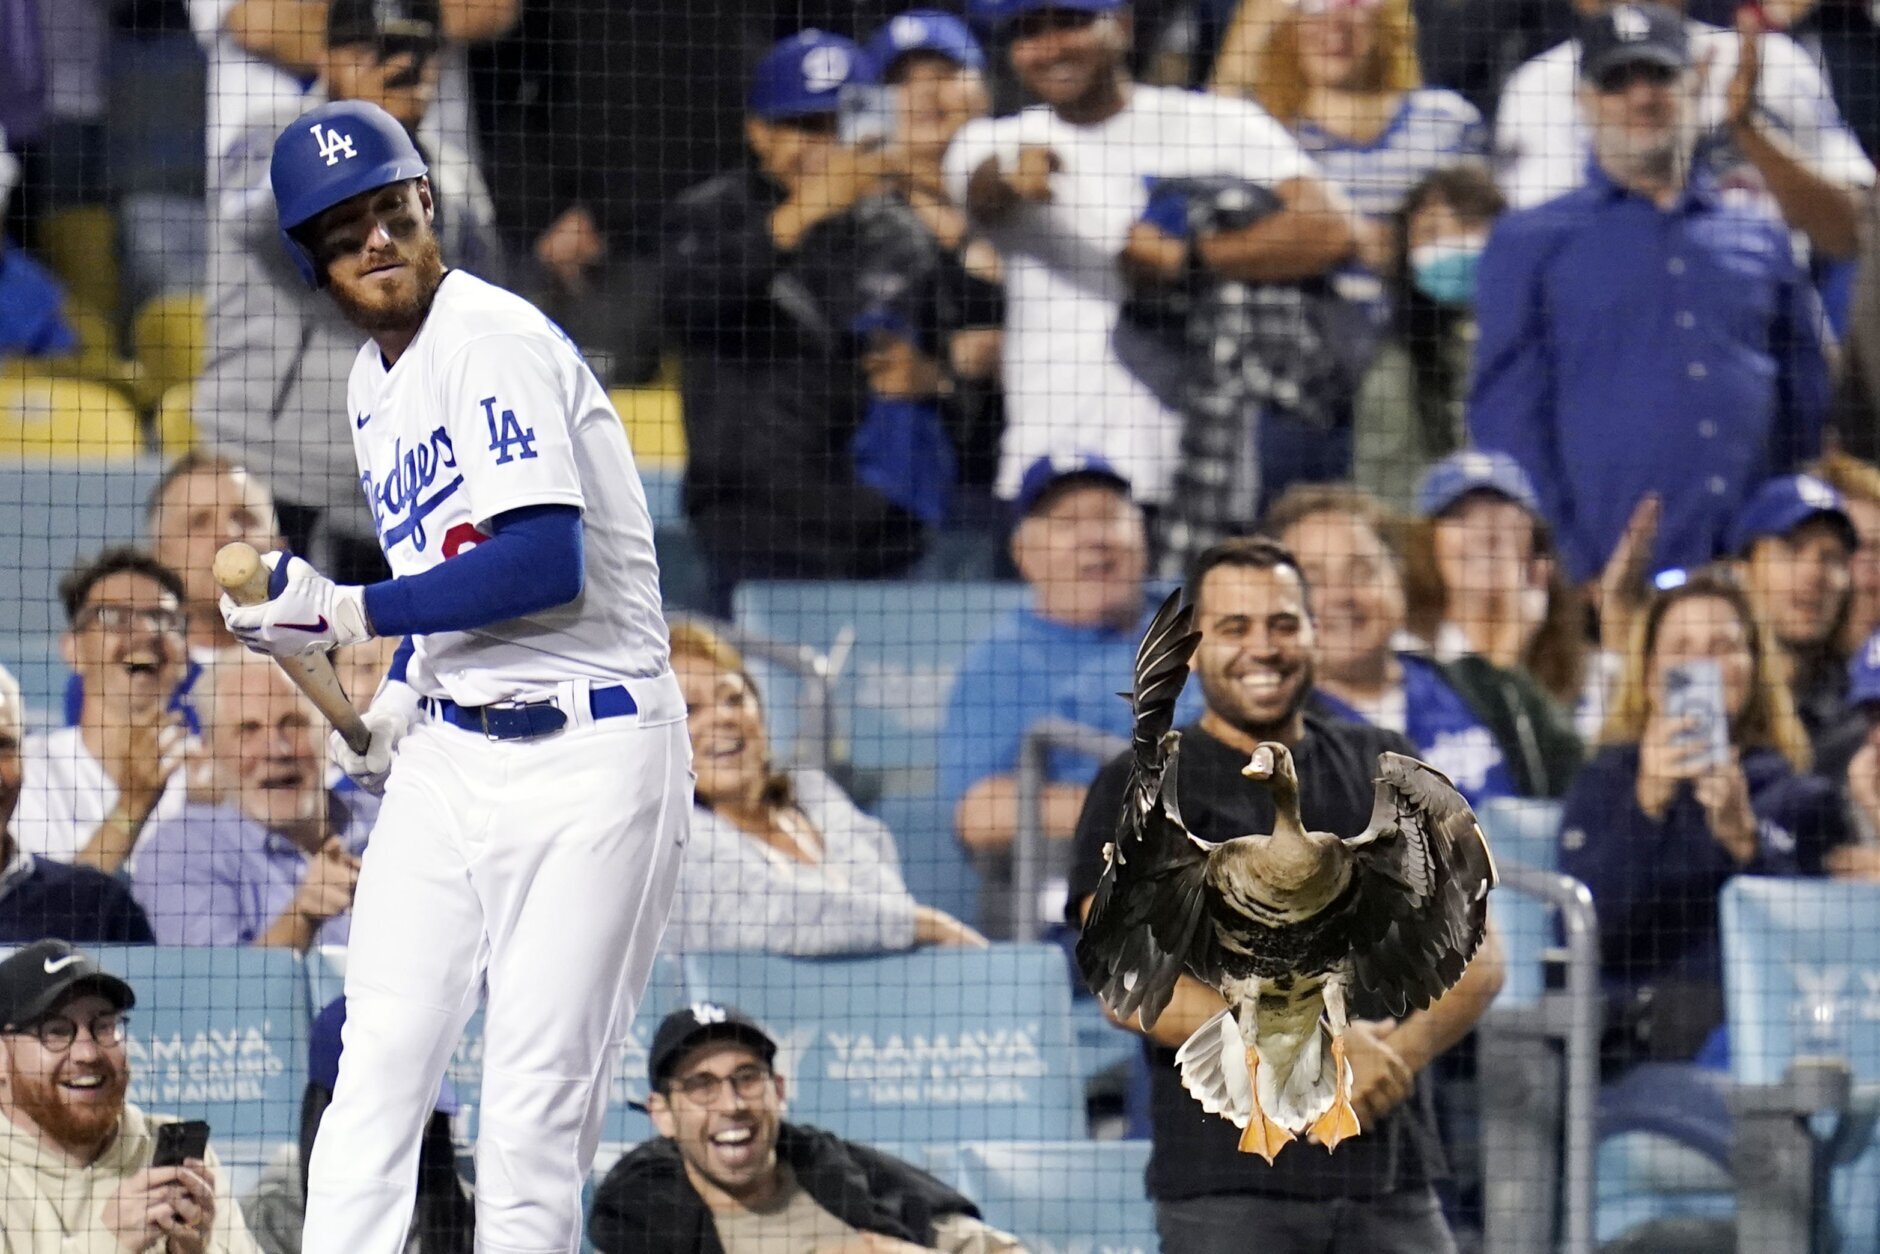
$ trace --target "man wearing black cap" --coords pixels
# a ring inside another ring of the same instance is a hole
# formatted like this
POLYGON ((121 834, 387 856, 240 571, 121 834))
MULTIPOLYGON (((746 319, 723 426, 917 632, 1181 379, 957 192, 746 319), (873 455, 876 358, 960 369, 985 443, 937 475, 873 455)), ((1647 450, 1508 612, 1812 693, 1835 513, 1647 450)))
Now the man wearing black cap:
MULTIPOLYGON (((288 122, 326 100, 364 100, 383 107, 414 134, 436 99, 441 36, 440 0, 332 0, 326 11, 326 47, 321 76, 306 94, 278 101, 249 118, 240 136, 225 150, 217 177, 224 191, 211 199, 207 367, 194 392, 193 416, 207 443, 234 454, 273 491, 281 534, 296 553, 317 557, 320 569, 348 582, 369 582, 386 576, 369 511, 361 491, 349 428, 295 421, 302 415, 343 412, 348 375, 358 351, 358 336, 321 294, 309 291, 282 254, 268 175, 274 140, 288 122)), ((465 152, 441 143, 427 155, 441 247, 454 266, 488 278, 499 257, 493 209, 482 177, 465 152)))
POLYGON ((10 1254, 123 1251, 170 1254, 259 1254, 235 1202, 221 1187, 213 1150, 178 1166, 151 1167, 157 1128, 171 1119, 146 1114, 125 1100, 130 1077, 124 1019, 136 1000, 130 986, 63 941, 43 941, 23 948, 0 964, 0 1249, 10 1254))
POLYGON ((1529 475, 1570 578, 1592 580, 1613 553, 1639 500, 1655 492, 1662 502, 1651 569, 1694 568, 1720 555, 1733 508, 1761 483, 1814 457, 1821 445, 1829 382, 1822 339, 1820 302, 1782 223, 1727 194, 1715 175, 1693 162, 1699 131, 1689 88, 1698 73, 1682 18, 1660 4, 1618 4, 1588 24, 1582 37, 1579 96, 1595 159, 1584 186, 1542 206, 1507 214, 1497 224, 1480 263, 1477 299, 1479 332, 1468 418, 1474 444, 1512 456, 1529 475))
POLYGON ((908 1254, 921 1250, 1002 1254, 1021 1249, 1015 1239, 983 1224, 971 1202, 907 1163, 812 1127, 783 1122, 785 1079, 773 1071, 777 1045, 759 1025, 732 1006, 701 1002, 673 1012, 660 1024, 650 1048, 648 1110, 661 1137, 628 1153, 610 1171, 596 1192, 588 1236, 601 1254, 733 1254, 780 1247, 768 1243, 786 1237, 792 1249, 866 1249, 876 1254, 908 1254), (845 1244, 861 1236, 868 1244, 845 1244))

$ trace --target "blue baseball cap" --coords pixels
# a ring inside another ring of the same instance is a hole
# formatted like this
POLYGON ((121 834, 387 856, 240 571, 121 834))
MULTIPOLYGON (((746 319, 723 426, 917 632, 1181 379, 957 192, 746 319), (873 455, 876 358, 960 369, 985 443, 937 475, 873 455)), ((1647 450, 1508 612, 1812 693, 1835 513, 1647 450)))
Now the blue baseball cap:
POLYGON ((753 74, 747 95, 748 112, 768 121, 837 113, 843 87, 867 77, 865 57, 860 47, 852 40, 813 28, 806 29, 777 43, 759 62, 753 74))
POLYGON ((1131 490, 1129 480, 1106 459, 1095 453, 1081 452, 1037 458, 1025 471, 1014 501, 1014 509, 1020 518, 1027 517, 1040 508, 1062 487, 1074 481, 1107 485, 1129 497, 1131 490))
POLYGON ((1127 7, 1127 0, 971 0, 968 13, 976 22, 995 27, 1000 27, 1027 13, 1048 9, 1058 9, 1098 13, 1115 11, 1127 7))
POLYGON ((1502 452, 1470 449, 1453 453, 1431 466, 1422 477, 1416 492, 1417 513, 1426 518, 1433 518, 1447 511, 1464 497, 1477 492, 1491 492, 1507 498, 1537 516, 1540 512, 1538 496, 1527 473, 1514 458, 1502 452))
POLYGON ((884 81, 894 65, 902 56, 917 52, 933 52, 965 68, 983 72, 986 62, 984 52, 964 21, 950 13, 931 9, 914 9, 896 16, 872 34, 865 46, 873 78, 884 81))
MULTIPOLYGON (((332 1090, 336 1088, 342 1045, 342 1031, 348 1010, 344 996, 332 1000, 315 1018, 310 1033, 308 1078, 310 1083, 332 1090)), ((434 1109, 447 1116, 456 1114, 459 1107, 458 1095, 447 1075, 441 1082, 434 1109)))
POLYGON ((1835 528, 1851 552, 1859 546, 1858 535, 1841 494, 1826 482, 1814 476, 1798 474, 1777 477, 1766 482, 1754 493, 1732 523, 1728 540, 1729 553, 1739 557, 1745 556, 1755 541, 1766 537, 1785 536, 1804 523, 1816 517, 1826 518, 1835 528))
POLYGON ((1875 632, 1856 652, 1849 662, 1849 686, 1846 699, 1849 706, 1859 706, 1872 703, 1880 703, 1880 632, 1875 632))

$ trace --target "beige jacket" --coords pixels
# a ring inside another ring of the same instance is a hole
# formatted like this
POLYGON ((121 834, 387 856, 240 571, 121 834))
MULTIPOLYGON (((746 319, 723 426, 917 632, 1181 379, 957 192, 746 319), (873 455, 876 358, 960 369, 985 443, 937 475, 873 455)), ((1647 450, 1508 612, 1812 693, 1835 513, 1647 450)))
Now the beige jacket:
MULTIPOLYGON (((116 1139, 100 1159, 88 1167, 73 1166, 45 1148, 37 1138, 0 1116, 0 1254, 129 1254, 102 1223, 102 1211, 128 1177, 147 1167, 154 1150, 153 1128, 172 1119, 147 1115, 127 1102, 116 1139)), ((211 1148, 205 1161, 217 1174, 216 1217, 208 1254, 260 1254, 244 1225, 239 1205, 229 1190, 229 1182, 211 1148)), ((160 1236, 144 1254, 163 1254, 166 1240, 160 1236)))

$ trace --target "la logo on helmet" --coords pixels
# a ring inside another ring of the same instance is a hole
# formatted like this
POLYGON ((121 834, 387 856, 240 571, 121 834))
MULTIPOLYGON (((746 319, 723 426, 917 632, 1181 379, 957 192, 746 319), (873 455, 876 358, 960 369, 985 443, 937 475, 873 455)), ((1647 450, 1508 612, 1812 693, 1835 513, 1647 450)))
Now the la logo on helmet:
POLYGON ((319 155, 325 159, 325 164, 330 167, 336 165, 342 157, 350 159, 356 156, 352 137, 348 135, 341 136, 334 128, 324 127, 316 122, 309 127, 317 142, 319 155))

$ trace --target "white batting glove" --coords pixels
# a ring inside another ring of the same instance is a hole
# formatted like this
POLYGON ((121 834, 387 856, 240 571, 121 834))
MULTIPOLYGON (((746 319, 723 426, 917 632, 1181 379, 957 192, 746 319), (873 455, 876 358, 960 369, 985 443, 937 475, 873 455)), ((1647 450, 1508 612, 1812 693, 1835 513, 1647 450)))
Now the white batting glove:
POLYGON ((370 709, 360 717, 371 736, 364 754, 354 752, 337 730, 329 734, 329 746, 332 759, 360 788, 376 796, 383 793, 399 744, 418 718, 420 697, 409 685, 395 680, 385 682, 370 709))
POLYGON ((219 603, 227 628, 252 651, 277 656, 304 655, 362 642, 373 635, 363 606, 363 586, 337 585, 301 558, 271 552, 261 556, 271 572, 269 601, 251 606, 239 606, 225 592, 219 603))

